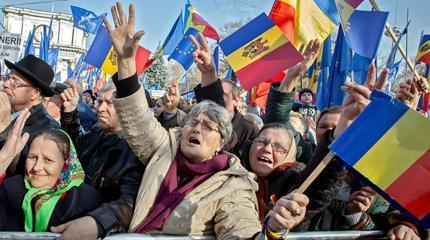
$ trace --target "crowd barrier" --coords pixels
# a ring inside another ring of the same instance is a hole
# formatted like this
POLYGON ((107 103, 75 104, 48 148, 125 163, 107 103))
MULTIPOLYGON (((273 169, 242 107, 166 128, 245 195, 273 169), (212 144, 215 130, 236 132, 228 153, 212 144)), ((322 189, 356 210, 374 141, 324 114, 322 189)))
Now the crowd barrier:
MULTIPOLYGON (((333 232, 310 232, 290 233, 286 239, 293 240, 302 240, 306 239, 323 240, 335 239, 339 240, 354 239, 386 239, 384 233, 380 231, 337 231, 333 232)), ((180 240, 211 240, 215 239, 214 237, 204 236, 206 237, 185 236, 163 235, 139 234, 113 234, 105 238, 104 240, 138 240, 157 239, 180 240)), ((58 238, 60 234, 50 233, 36 233, 14 232, 0 232, 0 239, 15 240, 53 240, 58 238)))

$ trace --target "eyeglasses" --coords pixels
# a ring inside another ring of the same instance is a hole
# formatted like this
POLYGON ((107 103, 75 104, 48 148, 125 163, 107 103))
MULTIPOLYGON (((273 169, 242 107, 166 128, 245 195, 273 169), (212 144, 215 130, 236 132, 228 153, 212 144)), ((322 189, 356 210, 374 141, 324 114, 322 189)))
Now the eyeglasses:
POLYGON ((6 75, 4 79, 3 80, 5 84, 7 82, 5 81, 10 81, 11 88, 14 89, 25 87, 32 87, 31 85, 20 82, 20 80, 19 80, 13 76, 11 75, 6 75))
POLYGON ((273 143, 267 139, 257 138, 253 141, 256 145, 267 147, 265 146, 271 145, 273 151, 276 152, 283 154, 287 154, 289 151, 280 145, 276 143, 273 143))
POLYGON ((204 120, 200 120, 195 118, 191 118, 184 124, 192 127, 196 127, 200 124, 201 125, 201 129, 207 132, 215 131, 222 135, 217 124, 216 123, 212 123, 208 121, 204 120))

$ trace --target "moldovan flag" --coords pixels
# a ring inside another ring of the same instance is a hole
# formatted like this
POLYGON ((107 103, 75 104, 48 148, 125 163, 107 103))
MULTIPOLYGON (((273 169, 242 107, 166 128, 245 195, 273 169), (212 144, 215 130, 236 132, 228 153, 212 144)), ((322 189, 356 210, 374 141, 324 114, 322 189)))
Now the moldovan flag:
POLYGON ((280 72, 304 60, 303 58, 284 34, 279 27, 278 27, 263 13, 253 20, 225 39, 219 44, 226 57, 228 62, 235 72, 243 87, 247 90, 266 80, 275 76, 280 72))
POLYGON ((220 38, 216 30, 205 20, 200 15, 195 7, 191 5, 188 0, 186 4, 185 9, 185 14, 184 18, 185 26, 185 32, 190 28, 195 28, 205 36, 209 38, 213 39, 220 42, 220 38))
POLYGON ((415 60, 417 62, 422 62, 428 64, 430 64, 430 35, 424 35, 421 40, 420 46, 415 60))
MULTIPOLYGON (((102 71, 110 75, 114 75, 118 70, 117 61, 112 44, 108 31, 105 26, 100 26, 96 36, 93 41, 92 45, 89 49, 84 61, 89 64, 100 69, 102 71)), ((140 46, 138 47, 136 58, 136 65, 137 75, 139 75, 144 69, 146 63, 151 53, 150 51, 140 46)))
POLYGON ((270 13, 269 17, 276 25, 282 29, 282 30, 297 49, 299 49, 302 45, 305 46, 313 39, 317 39, 322 43, 336 27, 339 23, 339 16, 337 12, 336 5, 333 0, 275 0, 274 4, 270 13))
POLYGON ((430 120, 402 103, 379 91, 374 91, 371 96, 372 100, 368 106, 346 130, 343 134, 334 141, 328 148, 362 176, 384 197, 411 217, 420 222, 423 228, 430 228, 430 206, 429 202, 430 196, 430 142, 428 138, 430 131, 430 120))

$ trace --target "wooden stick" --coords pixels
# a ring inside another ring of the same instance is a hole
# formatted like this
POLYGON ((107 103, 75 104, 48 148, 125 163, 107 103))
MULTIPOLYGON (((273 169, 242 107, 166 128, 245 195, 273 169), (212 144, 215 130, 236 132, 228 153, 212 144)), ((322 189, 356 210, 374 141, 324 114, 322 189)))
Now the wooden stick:
MULTIPOLYGON (((403 47, 399 44, 398 48, 400 52, 405 60, 410 70, 413 71, 414 76, 418 79, 420 78, 420 77, 417 71, 414 71, 414 64, 409 58, 406 53, 406 52, 403 47)), ((394 42, 397 42, 397 38, 389 23, 385 23, 387 24, 385 26, 390 36, 394 42)), ((375 0, 369 0, 371 4, 376 11, 380 11, 380 9, 375 0)))
POLYGON ((328 165, 332 160, 335 156, 335 153, 331 151, 324 157, 324 158, 320 163, 309 176, 303 183, 303 184, 294 192, 303 194, 307 189, 315 180, 328 165))

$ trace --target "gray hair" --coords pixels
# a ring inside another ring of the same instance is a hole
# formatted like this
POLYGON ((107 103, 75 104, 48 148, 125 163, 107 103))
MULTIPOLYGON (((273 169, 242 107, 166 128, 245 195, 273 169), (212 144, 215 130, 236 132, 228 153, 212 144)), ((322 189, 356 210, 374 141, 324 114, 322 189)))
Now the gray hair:
POLYGON ((223 107, 219 105, 212 101, 203 101, 198 104, 194 106, 188 115, 188 118, 196 118, 201 114, 205 114, 210 120, 215 122, 218 125, 223 139, 227 142, 230 140, 232 133, 233 129, 230 116, 227 110, 223 107))
POLYGON ((244 117, 246 117, 244 118, 251 122, 259 128, 257 129, 261 129, 262 128, 264 124, 262 119, 256 114, 252 113, 246 113, 244 117))
POLYGON ((102 94, 109 91, 114 90, 116 90, 116 88, 111 78, 109 81, 107 81, 99 91, 99 92, 97 93, 102 94))

